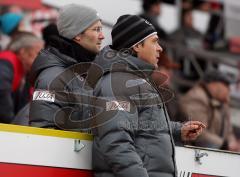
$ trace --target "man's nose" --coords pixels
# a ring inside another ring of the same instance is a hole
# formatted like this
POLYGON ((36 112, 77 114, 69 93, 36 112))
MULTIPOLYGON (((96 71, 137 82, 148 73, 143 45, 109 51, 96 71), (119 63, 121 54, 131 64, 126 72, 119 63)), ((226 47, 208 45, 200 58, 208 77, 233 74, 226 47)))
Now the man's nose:
POLYGON ((105 37, 103 33, 104 32, 100 32, 99 37, 99 39, 103 40, 105 37))
POLYGON ((160 45, 159 43, 157 49, 160 53, 163 52, 163 49, 160 45))

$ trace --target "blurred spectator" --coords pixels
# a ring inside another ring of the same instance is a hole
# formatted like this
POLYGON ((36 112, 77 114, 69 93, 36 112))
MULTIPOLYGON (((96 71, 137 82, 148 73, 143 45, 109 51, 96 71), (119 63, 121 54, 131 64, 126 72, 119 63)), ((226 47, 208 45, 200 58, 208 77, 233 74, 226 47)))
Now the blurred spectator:
POLYGON ((192 9, 183 9, 181 16, 181 27, 171 34, 171 39, 176 42, 177 42, 182 45, 183 44, 188 47, 195 48, 203 47, 202 46, 202 40, 203 36, 202 35, 198 30, 194 28, 193 23, 192 9))
POLYGON ((57 27, 58 26, 54 23, 52 23, 50 24, 44 28, 43 27, 42 34, 43 38, 45 42, 45 49, 48 45, 49 46, 51 39, 51 37, 56 36, 60 35, 59 34, 57 27))
POLYGON ((149 21, 155 28, 157 32, 160 39, 162 40, 166 40, 168 36, 167 35, 167 34, 160 26, 158 22, 158 17, 160 16, 161 12, 161 0, 143 0, 142 4, 143 12, 144 13, 140 14, 141 17, 149 21))
POLYGON ((181 106, 185 112, 189 115, 189 119, 194 120, 198 120, 204 123, 208 127, 199 137, 194 143, 194 145, 199 146, 220 149, 236 151, 240 150, 235 137, 233 133, 232 126, 230 118, 230 113, 229 104, 230 92, 229 85, 232 81, 230 77, 216 70, 212 70, 205 74, 202 82, 193 88, 185 95, 181 99, 181 106))
POLYGON ((30 69, 33 62, 36 56, 39 51, 43 46, 43 41, 30 33, 24 32, 19 32, 12 40, 9 45, 7 50, 0 53, 0 98, 1 96, 0 103, 0 123, 11 123, 12 120, 17 111, 23 107, 29 100, 29 85, 25 78, 30 69))
POLYGON ((5 49, 8 44, 13 36, 17 33, 22 24, 23 15, 16 13, 5 13, 0 17, 0 21, 1 37, 1 48, 2 50, 5 49))
POLYGON ((17 30, 18 32, 18 29, 21 24, 21 22, 23 18, 23 16, 19 14, 13 13, 7 13, 1 16, 1 29, 2 33, 7 35, 12 36, 17 30))
MULTIPOLYGON (((176 43, 178 47, 183 47, 190 49, 197 50, 203 48, 203 36, 199 31, 195 29, 193 25, 193 21, 192 10, 190 9, 183 9, 182 13, 181 22, 182 26, 171 35, 171 40, 175 43, 176 43)), ((203 76, 200 74, 204 73, 207 67, 207 62, 199 57, 187 52, 181 52, 181 48, 179 53, 180 53, 178 57, 181 65, 181 73, 182 78, 188 81, 193 82, 194 82, 198 80, 203 76)), ((189 88, 189 86, 180 86, 179 88, 182 92, 186 92, 189 88)))

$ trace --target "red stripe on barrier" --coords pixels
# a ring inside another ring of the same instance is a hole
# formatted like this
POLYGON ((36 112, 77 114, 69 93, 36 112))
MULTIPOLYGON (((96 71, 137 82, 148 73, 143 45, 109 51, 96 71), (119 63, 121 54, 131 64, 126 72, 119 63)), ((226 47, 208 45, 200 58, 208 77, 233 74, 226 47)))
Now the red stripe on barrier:
POLYGON ((191 177, 222 177, 220 176, 215 176, 211 175, 199 174, 193 173, 191 177))
POLYGON ((93 173, 89 170, 71 169, 66 168, 50 167, 39 166, 29 165, 18 164, 4 163, 0 163, 0 176, 3 177, 93 177, 93 173))

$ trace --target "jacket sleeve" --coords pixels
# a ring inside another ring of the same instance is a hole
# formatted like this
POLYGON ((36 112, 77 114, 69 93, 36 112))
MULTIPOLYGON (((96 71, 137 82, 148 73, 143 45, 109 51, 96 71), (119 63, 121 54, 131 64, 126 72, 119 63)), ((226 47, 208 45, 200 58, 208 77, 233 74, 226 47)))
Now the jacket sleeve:
POLYGON ((0 122, 3 123, 11 123, 11 122, 14 117, 14 103, 12 97, 12 89, 13 73, 13 69, 10 63, 6 61, 0 61, 0 101, 0 122))
POLYGON ((174 140, 176 143, 182 143, 181 134, 182 123, 176 122, 171 121, 170 124, 171 122, 171 127, 174 140))
MULTIPOLYGON (((96 137, 98 140, 99 146, 104 157, 108 165, 116 177, 124 177, 135 176, 148 177, 147 170, 143 167, 143 163, 134 146, 134 129, 131 120, 135 120, 138 118, 138 114, 136 110, 136 105, 132 102, 131 102, 127 91, 122 89, 118 89, 114 90, 114 96, 110 85, 110 81, 106 79, 106 80, 101 83, 101 88, 98 94, 96 95, 109 100, 107 100, 107 104, 103 102, 101 107, 105 108, 102 113, 102 117, 109 117, 109 119, 106 123, 102 123, 102 125, 98 125, 96 129, 96 137), (124 109, 121 105, 121 102, 125 102, 127 105, 124 109), (119 107, 114 106, 116 102, 120 103, 119 107), (113 106, 111 110, 109 110, 109 105, 113 106), (105 105, 108 105, 107 109, 105 105), (130 110, 127 109, 130 108, 130 110)), ((122 83, 117 84, 121 85, 122 83)))
POLYGON ((12 122, 13 124, 20 125, 28 126, 29 124, 29 113, 30 103, 27 103, 16 115, 14 118, 14 120, 12 122))
POLYGON ((54 119, 53 119, 56 112, 60 107, 57 104, 45 101, 38 100, 34 100, 30 103, 29 120, 29 125, 31 126, 43 128, 53 128, 58 129, 58 128, 54 123, 54 119))
POLYGON ((38 76, 34 86, 35 90, 33 95, 33 99, 30 106, 30 125, 36 127, 49 128, 79 131, 85 131, 88 125, 84 124, 82 128, 80 123, 83 119, 87 119, 90 115, 89 106, 88 102, 89 98, 92 94, 91 92, 84 92, 83 85, 81 85, 78 79, 70 70, 60 67, 49 68, 44 70, 38 76), (70 71, 68 74, 64 74, 68 71, 70 71), (42 97, 46 97, 46 99, 42 99, 42 97), (40 94, 42 96, 36 96, 40 94))
MULTIPOLYGON (((35 99, 33 93, 33 99, 30 104, 29 117, 29 125, 31 126, 43 128, 50 128, 59 129, 54 122, 54 117, 56 112, 60 109, 62 105, 59 104, 59 103, 54 100, 50 101, 46 100, 39 100, 35 99)), ((47 73, 49 73, 49 77, 47 77, 45 73, 40 74, 40 75, 35 82, 35 86, 34 87, 35 89, 34 94, 35 92, 38 91, 44 91, 42 92, 48 91, 48 86, 52 78, 54 78, 54 74, 50 72, 47 73)))

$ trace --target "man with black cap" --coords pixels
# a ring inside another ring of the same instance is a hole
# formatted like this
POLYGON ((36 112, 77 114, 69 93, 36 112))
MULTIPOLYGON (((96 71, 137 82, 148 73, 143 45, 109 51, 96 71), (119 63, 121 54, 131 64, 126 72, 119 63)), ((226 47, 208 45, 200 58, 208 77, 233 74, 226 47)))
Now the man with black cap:
POLYGON ((234 80, 226 74, 216 70, 212 70, 207 72, 204 76, 202 81, 197 85, 187 92, 181 99, 181 105, 184 111, 188 114, 190 119, 195 120, 201 121, 206 124, 207 128, 193 143, 195 145, 204 147, 220 149, 238 151, 240 150, 240 148, 237 142, 233 133, 230 117, 229 101, 230 99, 230 90, 229 86, 234 80))
POLYGON ((71 113, 68 115, 67 120, 73 120, 77 121, 90 116, 90 111, 87 105, 83 105, 84 100, 80 100, 75 97, 80 94, 92 95, 89 91, 83 88, 85 78, 81 70, 87 71, 87 64, 82 69, 78 67, 80 63, 92 62, 99 51, 101 47, 101 43, 104 38, 102 31, 102 24, 99 15, 96 10, 88 7, 75 4, 70 4, 61 8, 57 22, 57 27, 59 34, 58 36, 52 36, 49 40, 49 44, 47 48, 41 51, 33 65, 31 73, 32 78, 31 79, 35 84, 35 89, 30 109, 30 125, 38 127, 59 128, 64 129, 67 122, 60 120, 61 125, 57 124, 55 114, 65 108, 71 109, 71 113), (64 94, 59 97, 56 94, 60 92, 64 94))
POLYGON ((158 58, 162 49, 158 42, 157 32, 151 23, 135 15, 124 15, 118 18, 117 22, 113 27, 112 34, 112 46, 108 46, 103 49, 94 62, 102 68, 102 75, 98 81, 94 90, 94 95, 97 96, 95 103, 96 108, 95 110, 96 116, 93 122, 93 130, 94 136, 92 161, 95 177, 127 177, 131 176, 142 177, 170 177, 177 176, 173 136, 178 140, 191 140, 197 137, 205 126, 201 123, 197 121, 189 122, 183 125, 178 123, 170 122, 164 103, 164 99, 160 97, 155 84, 150 77, 151 74, 157 66, 158 58))

